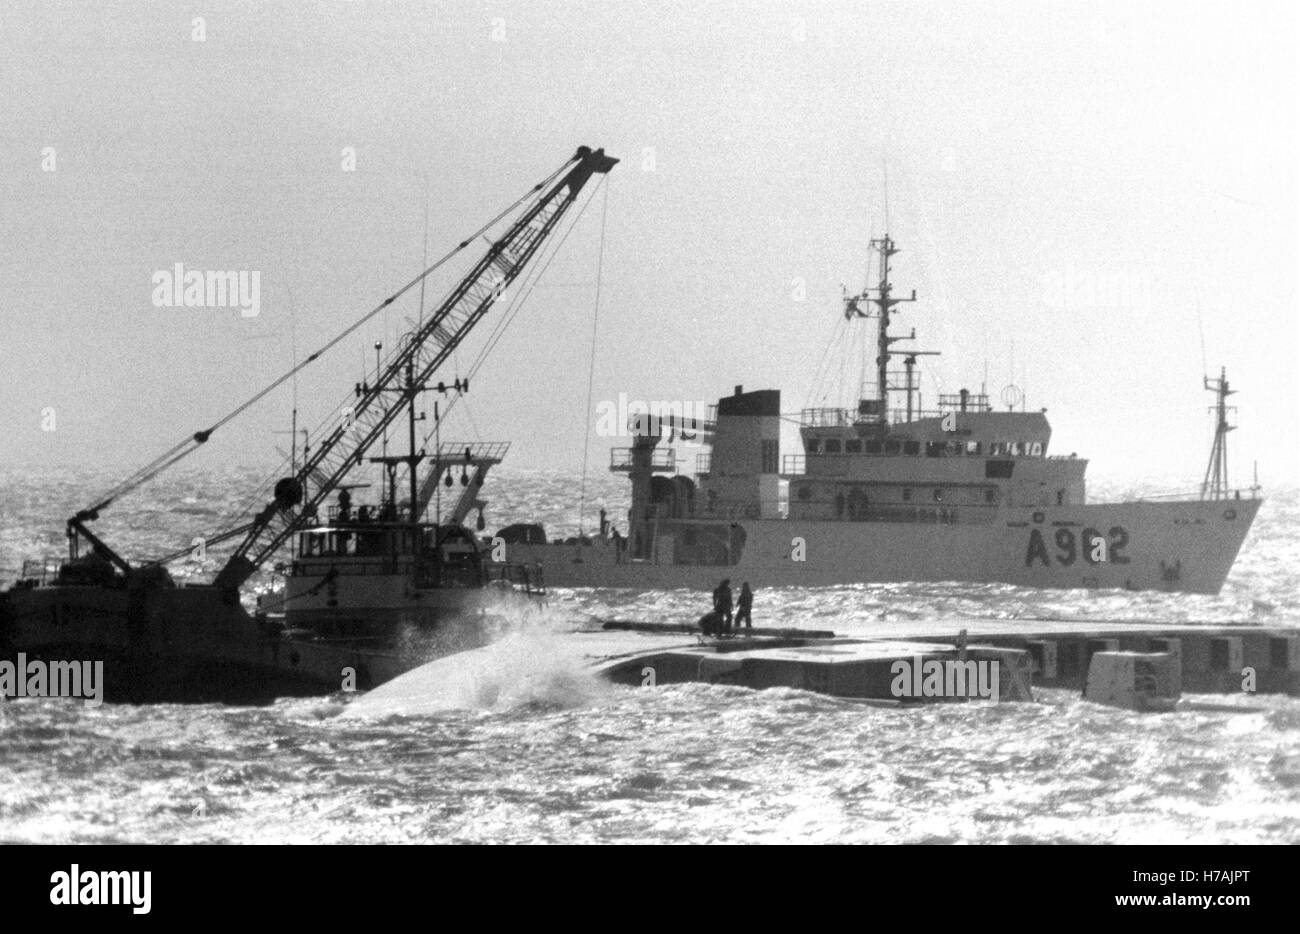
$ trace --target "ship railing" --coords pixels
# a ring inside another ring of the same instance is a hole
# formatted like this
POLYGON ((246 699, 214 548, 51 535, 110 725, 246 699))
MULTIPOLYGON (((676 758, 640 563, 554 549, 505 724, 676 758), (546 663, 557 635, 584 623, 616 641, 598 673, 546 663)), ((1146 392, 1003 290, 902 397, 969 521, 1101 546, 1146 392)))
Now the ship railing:
POLYGON ((804 427, 850 427, 856 423, 857 416, 852 410, 841 408, 808 408, 802 410, 800 416, 800 424, 804 427))
MULTIPOLYGON (((967 394, 965 402, 965 412, 991 412, 992 410, 987 394, 967 394)), ((962 396, 958 394, 940 394, 938 402, 941 411, 962 411, 962 396)))
MULTIPOLYGON (((663 449, 656 448, 651 454, 650 463, 651 470, 659 472, 676 472, 676 458, 675 449, 671 448, 663 449)), ((633 448, 613 448, 610 453, 610 471, 630 471, 633 467, 633 448)))
POLYGON ((449 442, 440 443, 436 460, 444 464, 466 463, 488 461, 502 461, 510 447, 510 442, 449 442), (468 451, 471 460, 466 460, 465 455, 468 451))
POLYGON ((409 499, 398 504, 395 511, 389 509, 387 504, 351 504, 348 508, 345 516, 342 508, 337 504, 329 504, 326 509, 326 525, 344 524, 350 527, 365 524, 409 525, 406 519, 409 515, 409 499), (363 508, 366 518, 361 518, 363 508))
POLYGON ((1200 490, 1194 490, 1190 491, 1181 491, 1151 494, 1146 494, 1134 497, 1134 501, 1138 502, 1150 500, 1163 501, 1196 501, 1202 498, 1200 490))
MULTIPOLYGON (((847 428, 865 424, 879 424, 879 416, 870 412, 858 412, 851 409, 839 408, 816 408, 800 410, 800 426, 807 428, 847 428)), ((951 409, 924 409, 916 406, 910 412, 904 407, 887 409, 886 416, 888 423, 892 425, 902 425, 928 418, 940 418, 951 409)))
POLYGON ((888 419, 891 425, 902 425, 928 418, 939 418, 946 413, 941 410, 929 410, 914 408, 910 412, 905 408, 893 408, 888 410, 888 419))
POLYGON ((61 571, 62 565, 62 560, 54 557, 45 557, 36 559, 24 559, 20 580, 29 586, 47 586, 55 583, 61 571))
POLYGON ((1153 494, 1146 494, 1136 497, 1133 501, 1137 502, 1158 501, 1207 502, 1223 502, 1236 500, 1257 498, 1258 488, 1248 488, 1244 497, 1241 489, 1225 491, 1218 495, 1211 493, 1207 496, 1199 489, 1188 491, 1153 494))
POLYGON ((543 569, 540 563, 530 564, 523 563, 489 562, 484 565, 486 580, 489 584, 497 582, 508 584, 530 596, 542 596, 546 594, 543 569))

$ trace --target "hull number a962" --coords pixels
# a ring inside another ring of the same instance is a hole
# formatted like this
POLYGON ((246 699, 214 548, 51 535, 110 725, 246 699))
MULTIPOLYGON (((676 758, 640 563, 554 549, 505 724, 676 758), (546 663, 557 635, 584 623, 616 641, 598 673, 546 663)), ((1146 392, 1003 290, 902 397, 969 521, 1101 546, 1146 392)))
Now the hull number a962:
MULTIPOLYGON (((1124 553, 1129 541, 1129 534, 1123 526, 1112 526, 1104 537, 1098 529, 1084 528, 1076 538, 1073 528, 1056 528, 1052 536, 1056 562, 1063 566, 1070 566, 1081 560, 1093 565, 1104 563, 1129 564, 1131 559, 1124 553)), ((1031 568, 1036 562, 1046 567, 1052 565, 1052 556, 1049 552, 1048 543, 1039 529, 1031 529, 1024 565, 1031 568)))

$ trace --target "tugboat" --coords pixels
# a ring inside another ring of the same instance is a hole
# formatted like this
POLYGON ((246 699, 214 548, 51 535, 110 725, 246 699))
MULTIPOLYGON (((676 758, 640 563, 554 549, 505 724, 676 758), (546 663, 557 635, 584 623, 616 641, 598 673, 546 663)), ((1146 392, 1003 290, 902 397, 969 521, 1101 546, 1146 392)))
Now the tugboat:
POLYGON ((724 577, 758 587, 835 585, 911 581, 996 582, 1038 588, 1119 588, 1213 594, 1220 590, 1261 504, 1257 489, 1230 492, 1227 475, 1227 373, 1205 385, 1216 393, 1217 430, 1210 465, 1198 494, 1111 503, 1088 502, 1085 482, 1086 458, 1050 453, 1051 429, 1045 411, 1025 412, 1020 390, 1008 386, 998 412, 984 391, 939 395, 937 409, 923 411, 916 376, 917 357, 936 354, 897 345, 916 338, 890 332, 899 304, 916 300, 894 292, 890 262, 899 249, 888 234, 869 243, 879 275, 875 286, 843 297, 848 322, 873 321, 875 359, 862 362, 874 376, 854 409, 806 408, 799 415, 802 453, 780 456, 781 392, 738 387, 700 418, 641 409, 628 420, 633 446, 612 450, 610 469, 631 479, 631 501, 625 537, 602 522, 599 536, 551 543, 538 525, 515 525, 498 533, 509 559, 539 564, 550 586, 711 589, 724 577), (678 436, 706 445, 690 477, 672 443, 678 436))
POLYGON ((369 687, 429 659, 482 641, 491 594, 538 594, 543 580, 535 568, 483 560, 483 544, 464 524, 475 509, 480 531, 484 526, 480 489, 488 470, 505 455, 507 444, 437 444, 432 456, 416 445, 417 400, 424 391, 468 392, 468 380, 432 381, 464 338, 507 291, 545 244, 564 242, 554 235, 592 176, 606 174, 619 160, 584 147, 492 220, 314 354, 213 425, 186 438, 67 521, 68 557, 25 564, 22 578, 0 594, 0 652, 53 661, 102 660, 109 699, 239 701, 266 700, 288 693, 321 693, 369 687), (91 530, 89 525, 116 502, 200 448, 222 427, 409 291, 444 263, 514 218, 441 304, 421 320, 377 366, 374 380, 356 383, 352 400, 328 419, 321 442, 289 455, 286 473, 266 482, 262 505, 232 527, 200 540, 202 549, 237 543, 211 584, 176 583, 166 566, 193 553, 191 547, 145 562, 131 563, 91 530), (349 479, 376 447, 386 480, 381 503, 353 506, 349 479), (244 587, 257 572, 274 568, 285 578, 281 593, 261 597, 252 613, 243 605, 244 587), (447 513, 424 519, 431 500, 458 470, 463 491, 447 513), (405 411, 409 446, 405 456, 387 455, 388 432, 405 411), (407 501, 398 499, 399 471, 405 469, 407 501), (273 563, 289 548, 289 561, 273 563))

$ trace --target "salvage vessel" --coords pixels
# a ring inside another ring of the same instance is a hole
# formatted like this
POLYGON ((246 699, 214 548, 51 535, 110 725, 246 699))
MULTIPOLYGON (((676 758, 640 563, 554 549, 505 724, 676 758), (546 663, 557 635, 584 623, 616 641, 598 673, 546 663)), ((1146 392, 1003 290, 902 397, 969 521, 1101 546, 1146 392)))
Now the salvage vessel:
POLYGON ((544 587, 536 568, 484 560, 482 486, 488 470, 504 456, 507 444, 441 442, 437 402, 434 407, 431 453, 417 438, 419 398, 435 391, 450 404, 468 390, 469 377, 435 380, 463 340, 495 305, 520 300, 527 266, 543 267, 564 240, 561 224, 592 177, 607 174, 619 160, 582 146, 574 155, 451 251, 301 363, 207 428, 188 436, 66 521, 68 555, 26 563, 20 579, 0 594, 0 653, 49 660, 102 659, 110 699, 263 700, 290 693, 317 693, 368 688, 428 660, 491 640, 494 608, 514 598, 526 600, 544 587), (295 407, 294 448, 282 469, 268 479, 248 512, 232 525, 165 556, 132 562, 90 527, 112 505, 207 444, 220 429, 419 285, 419 320, 325 420, 299 451, 295 407), (422 283, 453 256, 478 246, 482 237, 488 247, 437 307, 425 312, 422 283), (211 583, 177 581, 168 565, 232 545, 211 583), (350 482, 367 461, 381 466, 385 487, 378 503, 353 504, 350 482), (461 493, 430 518, 427 507, 459 476, 461 493), (282 585, 259 597, 246 586, 256 575, 281 577, 282 585), (389 435, 405 427, 406 454, 389 454, 389 435), (517 280, 521 291, 506 299, 517 280))

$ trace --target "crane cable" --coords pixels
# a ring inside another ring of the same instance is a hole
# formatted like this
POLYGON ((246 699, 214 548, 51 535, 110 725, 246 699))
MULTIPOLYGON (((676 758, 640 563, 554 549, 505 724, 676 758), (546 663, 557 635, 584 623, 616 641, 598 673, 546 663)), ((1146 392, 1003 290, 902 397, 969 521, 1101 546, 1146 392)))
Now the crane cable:
POLYGON ((580 491, 579 518, 579 539, 583 536, 585 517, 585 509, 588 469, 588 458, 591 434, 591 417, 599 315, 600 307, 606 227, 608 208, 608 188, 606 184, 603 199, 594 307, 592 325, 592 336, 589 366, 586 406, 584 410, 585 429, 580 491))
MULTIPOLYGON (((589 189, 591 193, 578 210, 558 241, 543 248, 550 249, 549 255, 525 272, 520 289, 510 301, 503 317, 497 322, 484 345, 475 356, 466 374, 466 380, 474 379, 495 347, 541 280, 573 231, 578 225, 596 195, 600 185, 606 184, 607 176, 602 176, 595 189, 589 189)), ((448 398, 440 419, 445 421, 463 395, 458 394, 448 398)), ((433 430, 423 437, 422 444, 426 445, 433 436, 433 430)))

